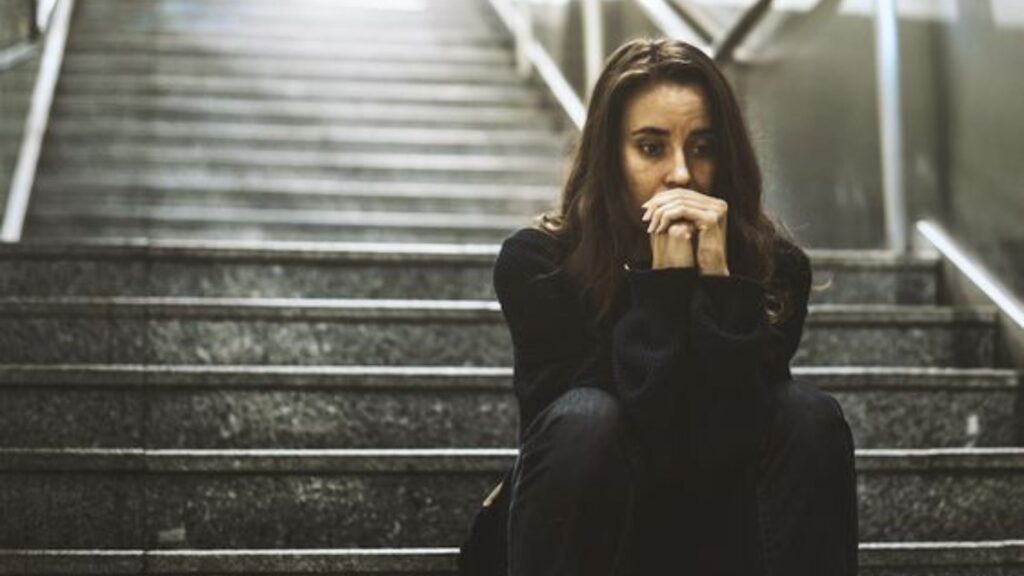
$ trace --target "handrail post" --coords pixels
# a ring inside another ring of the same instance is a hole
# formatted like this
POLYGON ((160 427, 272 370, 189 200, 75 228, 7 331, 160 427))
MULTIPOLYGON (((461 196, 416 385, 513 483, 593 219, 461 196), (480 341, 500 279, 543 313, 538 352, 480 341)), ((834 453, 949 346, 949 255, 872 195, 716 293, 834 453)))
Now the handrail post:
POLYGON ((875 0, 875 29, 877 88, 882 179, 887 243, 890 249, 899 252, 907 252, 908 240, 903 164, 902 124, 898 22, 895 0, 875 0))
POLYGON ((522 78, 528 78, 531 73, 531 64, 529 55, 529 51, 533 41, 531 8, 530 5, 531 0, 516 0, 515 4, 516 8, 515 13, 515 38, 516 60, 516 68, 518 75, 522 78))
POLYGON ((582 0, 582 24, 584 47, 585 66, 586 98, 589 99, 591 93, 595 86, 603 65, 604 55, 602 0, 582 0))

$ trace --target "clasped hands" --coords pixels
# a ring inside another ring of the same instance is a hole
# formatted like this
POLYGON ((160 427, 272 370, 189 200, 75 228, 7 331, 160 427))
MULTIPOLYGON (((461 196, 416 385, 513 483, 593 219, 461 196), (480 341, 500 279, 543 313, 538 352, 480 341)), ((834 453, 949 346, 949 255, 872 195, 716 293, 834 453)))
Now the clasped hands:
POLYGON ((647 223, 652 257, 652 268, 687 268, 696 266, 700 274, 729 276, 726 248, 727 222, 727 204, 724 200, 684 188, 674 188, 658 192, 641 205, 645 210, 642 220, 647 223))

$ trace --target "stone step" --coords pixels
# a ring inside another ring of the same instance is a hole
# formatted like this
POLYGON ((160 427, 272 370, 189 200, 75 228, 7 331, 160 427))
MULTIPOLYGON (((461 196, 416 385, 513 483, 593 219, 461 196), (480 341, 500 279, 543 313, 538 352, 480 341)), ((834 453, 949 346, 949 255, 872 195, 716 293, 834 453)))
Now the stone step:
MULTIPOLYGON (((399 450, 153 450, 131 449, 0 449, 0 468, 6 484, 0 498, 6 521, 0 526, 0 548, 283 548, 453 546, 461 541, 480 502, 515 460, 515 449, 399 450)), ((860 541, 898 542, 913 541, 997 540, 1024 534, 1024 447, 913 450, 857 450, 860 541)))
POLYGON ((136 122, 167 121, 196 123, 203 122, 236 124, 240 123, 304 129, 311 127, 356 128, 383 127, 464 129, 469 128, 500 130, 512 128, 543 130, 553 130, 552 117, 541 109, 507 104, 457 106, 425 102, 384 104, 379 102, 337 103, 324 102, 314 104, 291 99, 275 100, 251 100, 232 98, 212 98, 173 96, 159 96, 147 98, 84 98, 72 95, 57 98, 54 104, 52 125, 57 126, 67 120, 87 122, 95 126, 112 126, 136 122))
MULTIPOLYGON (((543 128, 523 129, 512 126, 502 129, 462 128, 411 128, 399 126, 283 125, 228 122, 156 121, 141 121, 122 120, 116 117, 81 120, 66 115, 50 125, 45 150, 51 154, 84 147, 105 155, 120 146, 127 145, 144 148, 151 146, 177 146, 206 152, 226 148, 301 151, 313 150, 338 152, 443 153, 485 154, 500 153, 521 154, 527 152, 545 154, 548 158, 561 157, 569 148, 570 137, 543 128)), ((0 121, 0 134, 9 125, 0 121)), ((10 127, 20 130, 23 122, 10 127)))
POLYGON ((443 174, 444 179, 457 181, 467 173, 481 176, 489 181, 503 181, 507 178, 528 179, 538 174, 554 182, 565 165, 562 159, 536 154, 451 154, 431 153, 413 154, 389 152, 341 152, 326 150, 274 150, 228 147, 209 150, 167 145, 132 146, 127 144, 109 144, 99 149, 83 146, 45 152, 41 162, 50 169, 89 171, 89 167, 119 165, 135 168, 153 166, 163 170, 184 166, 189 170, 220 169, 243 171, 253 166, 270 171, 277 169, 299 171, 310 175, 337 172, 359 176, 376 172, 399 173, 415 178, 422 172, 443 174))
POLYGON ((213 3, 197 3, 183 4, 162 2, 158 4, 122 2, 108 3, 100 1, 82 8, 75 16, 76 27, 86 28, 138 29, 140 24, 147 26, 183 26, 213 22, 220 24, 226 21, 237 26, 264 26, 268 25, 300 27, 333 25, 343 28, 366 23, 382 27, 438 26, 451 28, 470 27, 488 29, 493 23, 493 16, 486 12, 486 4, 464 2, 433 6, 428 9, 401 10, 373 9, 366 6, 326 5, 314 6, 291 3, 277 6, 268 6, 239 3, 232 5, 213 3))
POLYGON ((148 146, 144 148, 124 144, 108 146, 97 151, 85 146, 43 153, 41 169, 60 170, 64 173, 85 172, 103 172, 107 169, 119 166, 138 171, 151 166, 159 170, 186 170, 192 173, 205 171, 254 172, 260 173, 291 172, 309 177, 335 175, 369 179, 393 179, 392 174, 412 179, 435 179, 447 182, 462 180, 496 182, 555 183, 566 164, 562 159, 534 154, 443 154, 437 153, 411 154, 395 153, 339 152, 323 150, 306 150, 300 151, 249 149, 235 147, 206 150, 174 146, 148 146))
POLYGON ((180 205, 171 207, 119 207, 85 206, 31 209, 26 222, 25 238, 61 239, 75 244, 86 238, 130 238, 272 241, 342 242, 379 242, 383 241, 445 243, 493 243, 530 222, 528 217, 479 214, 410 212, 327 212, 319 210, 260 209, 180 205))
POLYGON ((69 72, 62 73, 59 82, 59 97, 68 94, 78 97, 88 96, 120 105, 126 101, 173 96, 200 98, 232 97, 266 101, 286 99, 300 103, 308 107, 317 107, 320 103, 391 102, 423 102, 465 105, 470 104, 504 104, 535 105, 542 102, 540 93, 525 85, 480 85, 473 83, 439 82, 387 82, 347 79, 288 79, 274 78, 174 75, 168 74, 152 75, 123 73, 115 74, 82 74, 69 72))
POLYGON ((145 55, 200 57, 268 59, 285 58, 299 58, 308 62, 334 63, 349 62, 406 62, 488 64, 501 68, 513 65, 514 59, 508 39, 498 39, 491 45, 427 45, 404 42, 385 42, 378 39, 368 39, 357 42, 337 38, 317 39, 277 39, 272 43, 250 38, 209 35, 184 37, 165 34, 138 34, 119 30, 117 35, 84 37, 80 35, 71 35, 68 40, 68 53, 86 55, 126 53, 145 55))
MULTIPOLYGON (((326 25, 309 26, 269 25, 258 25, 243 27, 206 22, 162 25, 158 23, 138 26, 115 33, 117 37, 132 38, 153 36, 170 38, 179 43, 201 42, 203 36, 218 36, 233 41, 262 43, 270 47, 279 42, 327 42, 339 44, 379 43, 396 44, 412 47, 421 46, 431 49, 446 47, 470 48, 503 46, 510 46, 510 39, 507 32, 499 30, 486 30, 478 28, 446 27, 429 28, 410 26, 399 27, 363 26, 351 26, 341 27, 326 25)), ((93 43, 100 37, 112 36, 111 26, 79 26, 73 23, 70 35, 82 42, 93 43)))
MULTIPOLYGON (((347 366, 154 366, 123 365, 0 365, 0 447, 121 447, 222 449, 227 448, 382 448, 499 447, 516 445, 517 415, 510 368, 347 366)), ((1021 390, 1016 371, 985 369, 794 367, 794 377, 829 392, 840 401, 858 448, 913 448, 1024 445, 1023 415, 1015 404, 1021 390)))
MULTIPOLYGON (((176 210, 181 206, 235 209, 270 209, 298 211, 357 212, 394 212, 468 214, 474 215, 535 214, 553 209, 556 203, 555 194, 545 198, 494 197, 468 198, 445 196, 405 196, 394 194, 375 196, 367 194, 328 194, 312 192, 297 192, 250 190, 240 189, 216 192, 200 188, 168 189, 151 188, 113 189, 82 185, 79 181, 69 187, 62 178, 56 187, 51 180, 46 186, 35 185, 37 195, 33 205, 37 209, 50 208, 59 209, 77 204, 114 205, 138 213, 153 209, 160 211, 168 209, 176 210)), ((384 181, 366 187, 366 189, 381 188, 384 181)))
MULTIPOLYGON (((323 298, 327 297, 386 298, 493 299, 492 268, 499 247, 494 244, 481 245, 347 244, 262 243, 138 240, 123 240, 58 243, 0 244, 0 296, 173 296, 323 298)), ((816 288, 810 295, 815 303, 936 304, 936 258, 919 256, 905 257, 883 252, 810 250, 816 288)), ((492 195, 495 202, 511 196, 538 202, 555 197, 558 191, 541 187, 487 187, 443 185, 430 188, 423 184, 361 184, 351 189, 336 188, 336 183, 321 182, 322 186, 309 192, 380 196, 392 194, 396 202, 418 202, 421 194, 447 194, 453 203, 492 195)), ((48 194, 60 188, 55 180, 45 187, 48 194)), ((188 184, 168 180, 167 186, 188 184)), ((188 192, 171 188, 169 192, 188 192)))
POLYGON ((333 25, 342 29, 365 23, 383 27, 440 26, 450 28, 476 27, 486 29, 495 23, 494 15, 485 2, 452 2, 448 5, 420 6, 405 6, 400 9, 387 9, 341 2, 334 5, 314 5, 290 3, 276 6, 242 3, 193 2, 185 4, 165 1, 160 3, 108 2, 101 1, 85 7, 76 13, 75 24, 80 28, 137 29, 141 26, 186 26, 190 24, 202 24, 246 26, 289 26, 293 27, 333 25))
POLYGON ((481 215, 460 213, 367 212, 326 212, 319 210, 258 209, 200 206, 135 209, 131 207, 103 208, 83 207, 52 209, 41 207, 27 216, 26 238, 61 239, 73 244, 84 238, 148 238, 178 240, 193 239, 211 240, 339 242, 378 242, 388 239, 404 242, 457 243, 495 242, 528 223, 527 217, 481 215))
MULTIPOLYGON (((76 550, 58 549, 36 550, 0 550, 0 574, 71 576, 157 574, 306 574, 357 575, 386 573, 392 575, 456 574, 458 549, 452 548, 386 548, 312 549, 166 550, 155 549, 119 550, 76 550)), ((1024 570, 1024 540, 1001 540, 997 541, 861 543, 858 554, 859 576, 1016 576, 1024 570)))
MULTIPOLYGON (((123 297, 74 297, 62 298, 8 297, 0 299, 0 363, 296 364, 449 365, 506 366, 512 363, 509 335, 497 302, 461 300, 333 300, 123 297)), ((794 360, 797 365, 865 365, 983 367, 992 365, 994 309, 982 308, 955 309, 925 306, 812 305, 801 347, 794 360)))
POLYGON ((383 62, 370 60, 333 62, 324 60, 308 60, 300 57, 254 58, 176 56, 170 57, 157 54, 102 54, 92 53, 78 54, 71 52, 64 58, 62 73, 66 75, 163 76, 208 77, 296 79, 347 81, 361 81, 366 80, 408 82, 421 81, 471 83, 482 85, 502 85, 519 84, 524 81, 516 74, 511 62, 505 62, 503 67, 494 63, 402 62, 383 62))
POLYGON ((469 150, 518 148, 542 150, 549 152, 567 148, 567 142, 574 139, 571 135, 535 128, 510 127, 500 130, 473 128, 413 128, 389 126, 361 126, 324 124, 304 126, 284 126, 277 124, 210 122, 129 121, 110 118, 88 120, 65 117, 48 127, 48 147, 74 146, 87 143, 94 147, 104 147, 124 141, 185 144, 200 147, 230 144, 256 147, 301 149, 310 148, 362 148, 377 145, 390 147, 415 146, 440 148, 464 146, 469 150))
POLYGON ((176 178, 173 172, 163 171, 159 173, 148 172, 91 174, 72 178, 60 173, 41 174, 35 184, 34 206, 78 201, 95 201, 118 205, 156 205, 171 202, 194 206, 255 206, 291 209, 328 209, 332 211, 465 213, 488 214, 534 214, 557 202, 559 191, 555 186, 505 184, 496 182, 478 184, 404 181, 398 182, 339 179, 284 178, 276 177, 245 178, 183 175, 176 178))

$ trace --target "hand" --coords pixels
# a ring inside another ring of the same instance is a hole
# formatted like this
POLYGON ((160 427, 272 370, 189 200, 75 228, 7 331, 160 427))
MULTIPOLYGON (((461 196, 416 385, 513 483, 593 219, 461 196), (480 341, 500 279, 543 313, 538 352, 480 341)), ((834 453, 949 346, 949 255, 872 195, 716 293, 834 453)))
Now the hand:
POLYGON ((667 230, 662 233, 653 233, 649 235, 652 258, 652 269, 673 268, 691 268, 695 266, 694 255, 694 240, 696 232, 692 224, 685 221, 680 221, 669 224, 667 230))
POLYGON ((726 250, 727 218, 727 203, 723 200, 684 188, 676 188, 657 193, 641 206, 646 210, 642 220, 649 222, 648 232, 651 236, 651 246, 653 258, 652 267, 658 267, 660 249, 662 267, 672 266, 686 261, 684 243, 690 243, 696 234, 696 249, 690 248, 692 256, 689 266, 694 258, 701 275, 729 275, 726 250), (671 232, 677 225, 685 222, 689 227, 676 230, 674 238, 671 232), (670 236, 668 240, 656 238, 664 235, 670 236))

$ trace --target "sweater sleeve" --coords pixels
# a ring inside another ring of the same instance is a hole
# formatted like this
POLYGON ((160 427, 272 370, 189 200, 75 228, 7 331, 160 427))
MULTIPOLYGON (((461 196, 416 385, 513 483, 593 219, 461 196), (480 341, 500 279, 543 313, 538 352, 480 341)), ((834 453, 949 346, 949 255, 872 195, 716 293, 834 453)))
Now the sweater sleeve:
POLYGON ((641 441, 649 462, 660 480, 701 482, 713 479, 720 472, 739 463, 757 447, 758 435, 769 395, 759 376, 759 364, 772 348, 782 345, 783 334, 769 326, 765 312, 765 290, 759 283, 740 277, 699 276, 694 268, 632 269, 626 273, 633 304, 615 327, 613 339, 613 362, 614 384, 627 417, 641 441))
POLYGON ((570 387, 597 387, 611 391, 611 338, 596 339, 586 334, 579 307, 570 285, 561 272, 555 272, 559 262, 551 240, 541 237, 542 232, 526 229, 511 236, 502 243, 493 271, 493 285, 512 338, 514 354, 514 369, 513 382, 519 409, 521 433, 541 410, 570 387))

